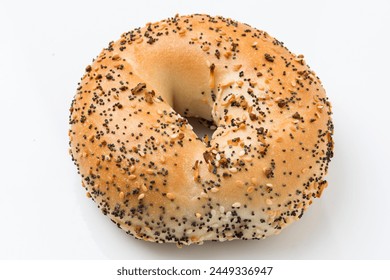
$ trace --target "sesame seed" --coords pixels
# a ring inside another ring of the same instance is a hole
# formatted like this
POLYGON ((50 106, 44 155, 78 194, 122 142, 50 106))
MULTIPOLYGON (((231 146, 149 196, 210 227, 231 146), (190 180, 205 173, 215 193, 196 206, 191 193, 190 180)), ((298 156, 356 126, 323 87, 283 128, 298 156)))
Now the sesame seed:
POLYGON ((121 57, 117 54, 116 53, 113 57, 112 55, 112 60, 119 60, 120 58, 121 57))
POLYGON ((208 198, 208 196, 205 192, 201 192, 200 195, 200 197, 204 198, 208 198))
POLYGON ((176 198, 175 194, 171 193, 167 193, 166 195, 168 199, 172 200, 176 198))
POLYGON ((245 157, 244 156, 244 160, 247 162, 252 162, 253 160, 253 158, 249 156, 245 157))
POLYGON ((225 58, 228 58, 233 54, 229 51, 228 51, 224 53, 225 58))
POLYGON ((236 167, 232 167, 228 169, 230 170, 229 171, 232 173, 237 173, 238 171, 236 167))
POLYGON ((177 133, 170 135, 171 140, 172 139, 176 139, 177 138, 179 134, 177 133))
POLYGON ((243 187, 244 186, 244 182, 240 180, 236 180, 236 185, 239 187, 243 187))
POLYGON ((154 174, 154 171, 152 169, 148 169, 147 168, 146 173, 150 175, 154 174))

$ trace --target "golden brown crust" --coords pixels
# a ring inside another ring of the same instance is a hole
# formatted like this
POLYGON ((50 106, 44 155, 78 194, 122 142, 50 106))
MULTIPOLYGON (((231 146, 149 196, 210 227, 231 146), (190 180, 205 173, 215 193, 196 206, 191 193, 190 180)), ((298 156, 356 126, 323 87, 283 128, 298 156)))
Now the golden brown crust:
POLYGON ((167 19, 124 34, 118 41, 110 43, 86 70, 71 107, 69 136, 72 157, 82 177, 83 184, 94 201, 120 227, 137 238, 157 242, 174 242, 180 244, 201 243, 206 240, 259 239, 277 233, 293 221, 299 219, 315 197, 319 197, 326 186, 324 179, 333 152, 331 108, 319 79, 307 66, 302 56, 293 55, 278 41, 264 32, 228 19, 203 15, 191 15, 167 19), (218 127, 208 144, 198 138, 184 117, 197 116, 213 121, 218 127))

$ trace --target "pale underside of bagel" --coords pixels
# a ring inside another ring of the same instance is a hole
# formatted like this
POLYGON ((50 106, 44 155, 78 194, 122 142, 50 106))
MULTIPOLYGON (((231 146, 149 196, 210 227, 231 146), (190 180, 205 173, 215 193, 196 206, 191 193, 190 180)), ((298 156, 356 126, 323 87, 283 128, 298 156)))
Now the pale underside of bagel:
POLYGON ((70 151, 88 194, 108 217, 122 229, 140 239, 156 242, 173 242, 179 244, 202 243, 207 240, 260 239, 278 233, 293 221, 300 219, 315 197, 319 197, 327 184, 324 178, 333 152, 331 108, 319 79, 306 64, 303 57, 294 55, 277 40, 264 32, 229 19, 204 15, 191 15, 167 19, 123 34, 118 41, 110 43, 86 70, 71 106, 70 151), (211 139, 199 139, 185 117, 200 117, 214 122, 217 127, 211 139))

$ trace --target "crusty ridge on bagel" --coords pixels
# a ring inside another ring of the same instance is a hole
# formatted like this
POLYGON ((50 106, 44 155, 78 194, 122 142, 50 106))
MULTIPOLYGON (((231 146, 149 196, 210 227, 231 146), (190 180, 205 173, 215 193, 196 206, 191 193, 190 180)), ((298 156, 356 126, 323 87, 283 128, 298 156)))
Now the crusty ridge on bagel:
POLYGON ((206 240, 259 239, 278 233, 293 221, 300 219, 315 197, 319 197, 327 184, 324 178, 333 152, 331 106, 319 79, 307 65, 302 55, 295 56, 279 41, 264 32, 229 19, 204 15, 174 16, 123 34, 118 41, 110 43, 86 69, 70 109, 70 151, 88 194, 118 227, 140 239, 156 242, 173 242, 179 244, 202 243, 206 240), (214 122, 217 128, 209 141, 199 139, 185 117, 200 117, 214 122))

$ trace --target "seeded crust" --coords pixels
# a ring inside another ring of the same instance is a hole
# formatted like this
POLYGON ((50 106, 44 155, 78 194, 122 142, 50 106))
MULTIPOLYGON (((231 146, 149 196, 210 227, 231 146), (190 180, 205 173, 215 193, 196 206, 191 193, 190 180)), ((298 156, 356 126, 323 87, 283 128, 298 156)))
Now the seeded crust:
POLYGON ((118 41, 110 43, 88 67, 80 83, 70 109, 70 153, 82 178, 82 184, 104 214, 109 216, 116 225, 137 238, 158 243, 173 242, 179 244, 200 244, 208 240, 221 241, 237 239, 261 239, 279 232, 293 221, 300 219, 315 197, 319 197, 327 184, 324 177, 333 154, 331 107, 318 77, 306 64, 303 55, 294 55, 279 41, 264 32, 229 19, 204 15, 176 16, 123 34, 118 41), (211 139, 198 139, 185 117, 199 117, 213 122, 217 128, 211 139))

